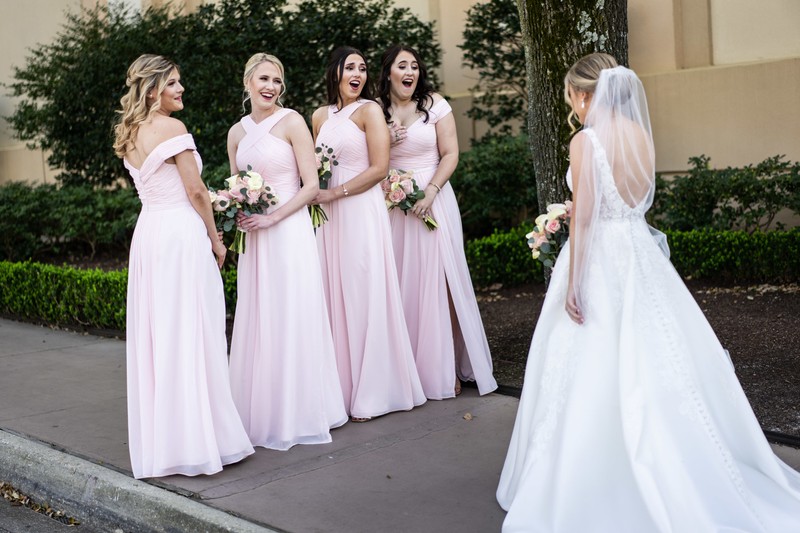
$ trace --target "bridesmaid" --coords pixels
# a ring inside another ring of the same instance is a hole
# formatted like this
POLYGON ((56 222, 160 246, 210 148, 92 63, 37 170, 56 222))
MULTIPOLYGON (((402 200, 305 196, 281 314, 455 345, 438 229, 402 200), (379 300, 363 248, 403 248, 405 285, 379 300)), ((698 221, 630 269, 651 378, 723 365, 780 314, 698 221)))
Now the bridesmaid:
POLYGON ((317 146, 332 148, 338 165, 332 166, 332 176, 327 189, 321 190, 315 202, 324 204, 329 221, 318 230, 317 236, 340 378, 347 408, 352 420, 361 422, 393 411, 408 410, 426 401, 414 363, 403 311, 390 235, 389 219, 379 183, 388 173, 389 135, 380 108, 373 100, 364 55, 352 47, 340 47, 333 52, 326 73, 328 105, 314 111, 312 122, 317 146))
POLYGON ((115 153, 122 158, 135 183, 142 205, 131 245, 128 277, 126 338, 129 445, 133 473, 136 478, 217 473, 224 464, 234 463, 253 452, 231 397, 228 375, 224 293, 220 272, 226 251, 217 234, 207 191, 200 177, 201 161, 192 138, 183 123, 169 115, 183 108, 179 69, 174 63, 160 56, 142 55, 129 68, 126 81, 129 91, 121 100, 121 120, 115 128, 115 153))
POLYGON ((458 163, 458 143, 452 109, 442 96, 434 92, 427 77, 426 67, 414 49, 396 44, 383 54, 378 97, 391 133, 390 168, 413 171, 413 177, 426 196, 416 203, 412 211, 416 217, 408 216, 396 209, 390 213, 394 250, 408 328, 421 381, 427 398, 440 400, 460 395, 460 380, 476 381, 480 394, 486 394, 498 388, 492 374, 492 361, 464 252, 460 215, 454 192, 449 180, 458 163), (429 232, 420 219, 430 215, 437 221, 439 228, 429 232))
POLYGON ((295 111, 281 107, 280 98, 285 92, 284 66, 275 56, 261 53, 252 56, 246 64, 243 78, 245 101, 250 101, 252 112, 231 128, 228 137, 228 151, 232 174, 250 166, 272 186, 280 201, 278 208, 262 215, 241 216, 237 223, 247 234, 247 249, 238 259, 238 295, 231 350, 231 384, 235 403, 253 445, 284 451, 297 444, 331 443, 330 429, 344 424, 347 419, 337 373, 333 344, 323 290, 321 270, 310 218, 306 205, 314 199, 319 190, 312 137, 303 118, 295 111))

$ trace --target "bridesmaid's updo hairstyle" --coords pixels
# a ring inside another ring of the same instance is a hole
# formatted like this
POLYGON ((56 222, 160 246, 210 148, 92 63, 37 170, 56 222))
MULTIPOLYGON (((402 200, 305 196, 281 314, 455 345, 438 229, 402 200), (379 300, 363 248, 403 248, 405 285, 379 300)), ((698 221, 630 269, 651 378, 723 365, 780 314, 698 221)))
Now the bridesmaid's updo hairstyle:
MULTIPOLYGON (((571 88, 575 91, 580 91, 593 94, 602 70, 618 67, 618 63, 614 57, 605 53, 593 53, 580 58, 569 70, 564 79, 564 97, 566 102, 571 106, 571 102, 569 96, 569 89, 571 88)), ((570 106, 570 112, 567 118, 568 124, 573 132, 578 131, 574 124, 577 116, 570 106)))
MULTIPOLYGON (((329 62, 327 66, 325 76, 326 80, 327 96, 329 105, 337 105, 342 100, 339 88, 339 84, 342 78, 347 58, 351 55, 355 54, 361 57, 366 65, 369 66, 367 60, 363 53, 357 49, 349 46, 343 46, 335 49, 331 54, 329 62)), ((368 73, 359 98, 370 100, 374 100, 372 88, 371 78, 368 73)))
POLYGON ((115 135, 114 150, 117 156, 121 158, 134 148, 134 143, 140 124, 147 120, 160 109, 161 103, 160 97, 173 71, 179 71, 179 67, 173 62, 159 55, 143 54, 132 63, 127 72, 126 84, 128 91, 120 100, 122 109, 118 111, 121 116, 114 129, 115 135))
POLYGON ((433 103, 433 94, 434 90, 428 78, 427 69, 416 50, 408 46, 397 44, 387 49, 382 56, 380 77, 378 83, 378 97, 382 105, 385 118, 388 124, 391 120, 389 110, 391 106, 390 93, 391 83, 390 79, 391 69, 398 55, 404 51, 411 54, 418 66, 417 84, 411 98, 416 104, 417 110, 425 115, 424 122, 427 123, 429 119, 428 102, 433 103))
POLYGON ((273 63, 280 73, 282 84, 282 89, 276 101, 278 106, 283 107, 283 105, 280 101, 281 96, 285 95, 286 89, 285 71, 283 64, 276 56, 265 53, 256 53, 249 58, 246 64, 243 79, 243 95, 242 108, 246 114, 245 104, 250 98, 250 94, 247 87, 252 78, 257 67, 264 62, 273 63))

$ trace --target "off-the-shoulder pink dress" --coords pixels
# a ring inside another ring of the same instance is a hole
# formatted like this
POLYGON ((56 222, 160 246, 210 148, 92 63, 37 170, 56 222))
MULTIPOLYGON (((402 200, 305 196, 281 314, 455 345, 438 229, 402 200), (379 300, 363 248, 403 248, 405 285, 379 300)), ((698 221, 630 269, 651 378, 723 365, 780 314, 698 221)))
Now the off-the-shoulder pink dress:
MULTIPOLYGON (((347 417, 338 377, 317 249, 308 210, 302 208, 269 228, 246 233, 246 251, 238 257, 237 302, 230 358, 231 385, 235 402, 253 445, 284 451, 297 444, 331 443, 330 429, 345 424, 347 417)), ((301 183, 293 146, 269 133, 274 126, 293 111, 281 108, 257 124, 247 115, 241 122, 246 134, 239 143, 236 158, 238 168, 245 169, 250 166, 268 182, 279 198, 278 209, 299 192, 301 183)))
MULTIPOLYGON (((394 249, 407 324, 422 385, 429 400, 453 397, 456 373, 461 380, 476 381, 480 394, 486 394, 498 388, 492 373, 492 361, 465 256, 460 214, 453 188, 448 181, 436 196, 430 208, 439 228, 429 232, 420 219, 396 209, 390 213, 394 249), (448 289, 458 322, 453 329, 448 300, 448 289)), ((436 126, 438 121, 453 111, 443 98, 431 107, 427 123, 424 116, 408 127, 406 139, 391 148, 390 167, 411 172, 419 187, 424 190, 436 172, 440 159, 436 126)))
MULTIPOLYGON (((426 401, 415 366, 403 310, 390 234, 389 219, 380 185, 376 185, 366 192, 344 198, 323 206, 330 220, 316 231, 341 384, 349 414, 354 417, 372 417, 399 410, 408 410, 426 401)), ((369 165, 366 135, 349 117, 362 105, 378 105, 374 102, 359 100, 340 110, 332 106, 316 140, 317 146, 331 147, 339 164, 333 167, 329 187, 334 188, 363 172, 369 165)))
POLYGON ((185 134, 164 141, 151 152, 139 170, 124 161, 134 180, 142 205, 131 245, 128 277, 126 338, 129 444, 133 474, 136 478, 157 477, 175 474, 191 475, 212 474, 221 470, 223 465, 238 461, 253 452, 232 400, 228 379, 227 344, 225 334, 225 302, 221 277, 203 221, 190 202, 176 166, 165 161, 186 150, 193 151, 199 168, 202 164, 191 135, 185 134))

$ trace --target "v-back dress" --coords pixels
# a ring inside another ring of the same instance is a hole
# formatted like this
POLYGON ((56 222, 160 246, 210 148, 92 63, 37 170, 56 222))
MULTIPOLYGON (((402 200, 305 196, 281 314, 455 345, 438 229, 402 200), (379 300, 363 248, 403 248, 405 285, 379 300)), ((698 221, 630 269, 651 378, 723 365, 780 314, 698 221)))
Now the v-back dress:
POLYGON ((531 344, 519 409, 496 496, 507 513, 503 533, 537 532, 626 533, 762 532, 781 533, 800 531, 800 475, 774 455, 737 380, 732 363, 688 289, 652 237, 645 219, 643 204, 631 209, 619 194, 603 146, 591 128, 584 128, 600 170, 600 205, 591 256, 586 258, 584 325, 574 324, 565 311, 570 261, 569 247, 559 254, 531 344))
POLYGON ((229 389, 224 292, 220 274, 203 221, 190 202, 176 166, 165 161, 186 150, 191 150, 200 169, 202 164, 191 135, 185 134, 164 141, 149 154, 139 170, 124 162, 134 180, 142 205, 131 244, 128 276, 126 333, 129 446, 133 473, 136 478, 157 477, 175 474, 191 475, 212 474, 252 453, 253 449, 241 423, 229 389))
MULTIPOLYGON (((453 398, 456 374, 464 381, 476 381, 480 394, 486 394, 498 388, 492 373, 492 361, 465 255, 460 214, 453 188, 448 181, 436 195, 430 211, 440 227, 431 231, 416 217, 395 209, 390 212, 394 250, 407 324, 418 371, 427 399, 453 398), (453 332, 448 299, 448 289, 455 309, 457 326, 453 332)), ((413 177, 421 190, 426 187, 437 170, 440 159, 435 123, 453 111, 447 101, 442 99, 430 108, 428 121, 421 117, 407 128, 407 136, 403 142, 392 147, 389 167, 413 172, 413 177)))
MULTIPOLYGON (((400 410, 408 410, 426 401, 415 365, 405 320, 391 240, 389 218, 380 185, 376 185, 363 193, 343 198, 323 206, 330 220, 316 231, 341 384, 349 414, 354 417, 372 417, 400 410)), ((359 100, 340 110, 334 106, 328 107, 328 118, 321 127, 315 144, 332 148, 338 164, 333 166, 329 187, 334 188, 363 172, 369 165, 366 135, 349 117, 362 105, 378 105, 374 102, 359 100)))
MULTIPOLYGON (((231 384, 234 400, 253 445, 284 451, 296 444, 331 443, 330 429, 345 424, 347 418, 337 371, 317 249, 308 209, 302 208, 269 228, 248 232, 246 236, 246 251, 238 257, 237 302, 230 356, 231 384)), ((238 145, 236 160, 238 168, 245 169, 250 166, 271 185, 283 205, 299 192, 301 181, 292 145, 269 133, 274 126, 294 110, 280 109, 258 124, 248 115, 240 121, 246 133, 238 145)))

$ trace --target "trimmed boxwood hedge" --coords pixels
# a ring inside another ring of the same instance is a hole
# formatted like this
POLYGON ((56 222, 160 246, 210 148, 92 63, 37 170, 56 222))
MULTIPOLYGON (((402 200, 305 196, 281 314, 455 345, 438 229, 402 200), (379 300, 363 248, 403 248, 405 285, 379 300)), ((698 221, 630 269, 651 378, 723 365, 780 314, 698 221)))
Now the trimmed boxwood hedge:
MULTIPOLYGON (((98 329, 124 330, 127 271, 84 270, 29 262, 15 263, 0 260, 0 314, 53 325, 98 329)), ((800 281, 800 228, 789 231, 758 232, 753 234, 733 231, 667 231, 672 262, 683 277, 712 279, 722 283, 784 283, 800 281)), ((530 228, 524 225, 505 232, 496 232, 490 236, 470 241, 466 244, 466 253, 474 284, 483 287, 498 282, 508 286, 543 281, 541 263, 532 259, 525 237, 530 228)), ((235 309, 236 293, 236 269, 228 269, 222 272, 228 311, 235 309)))

